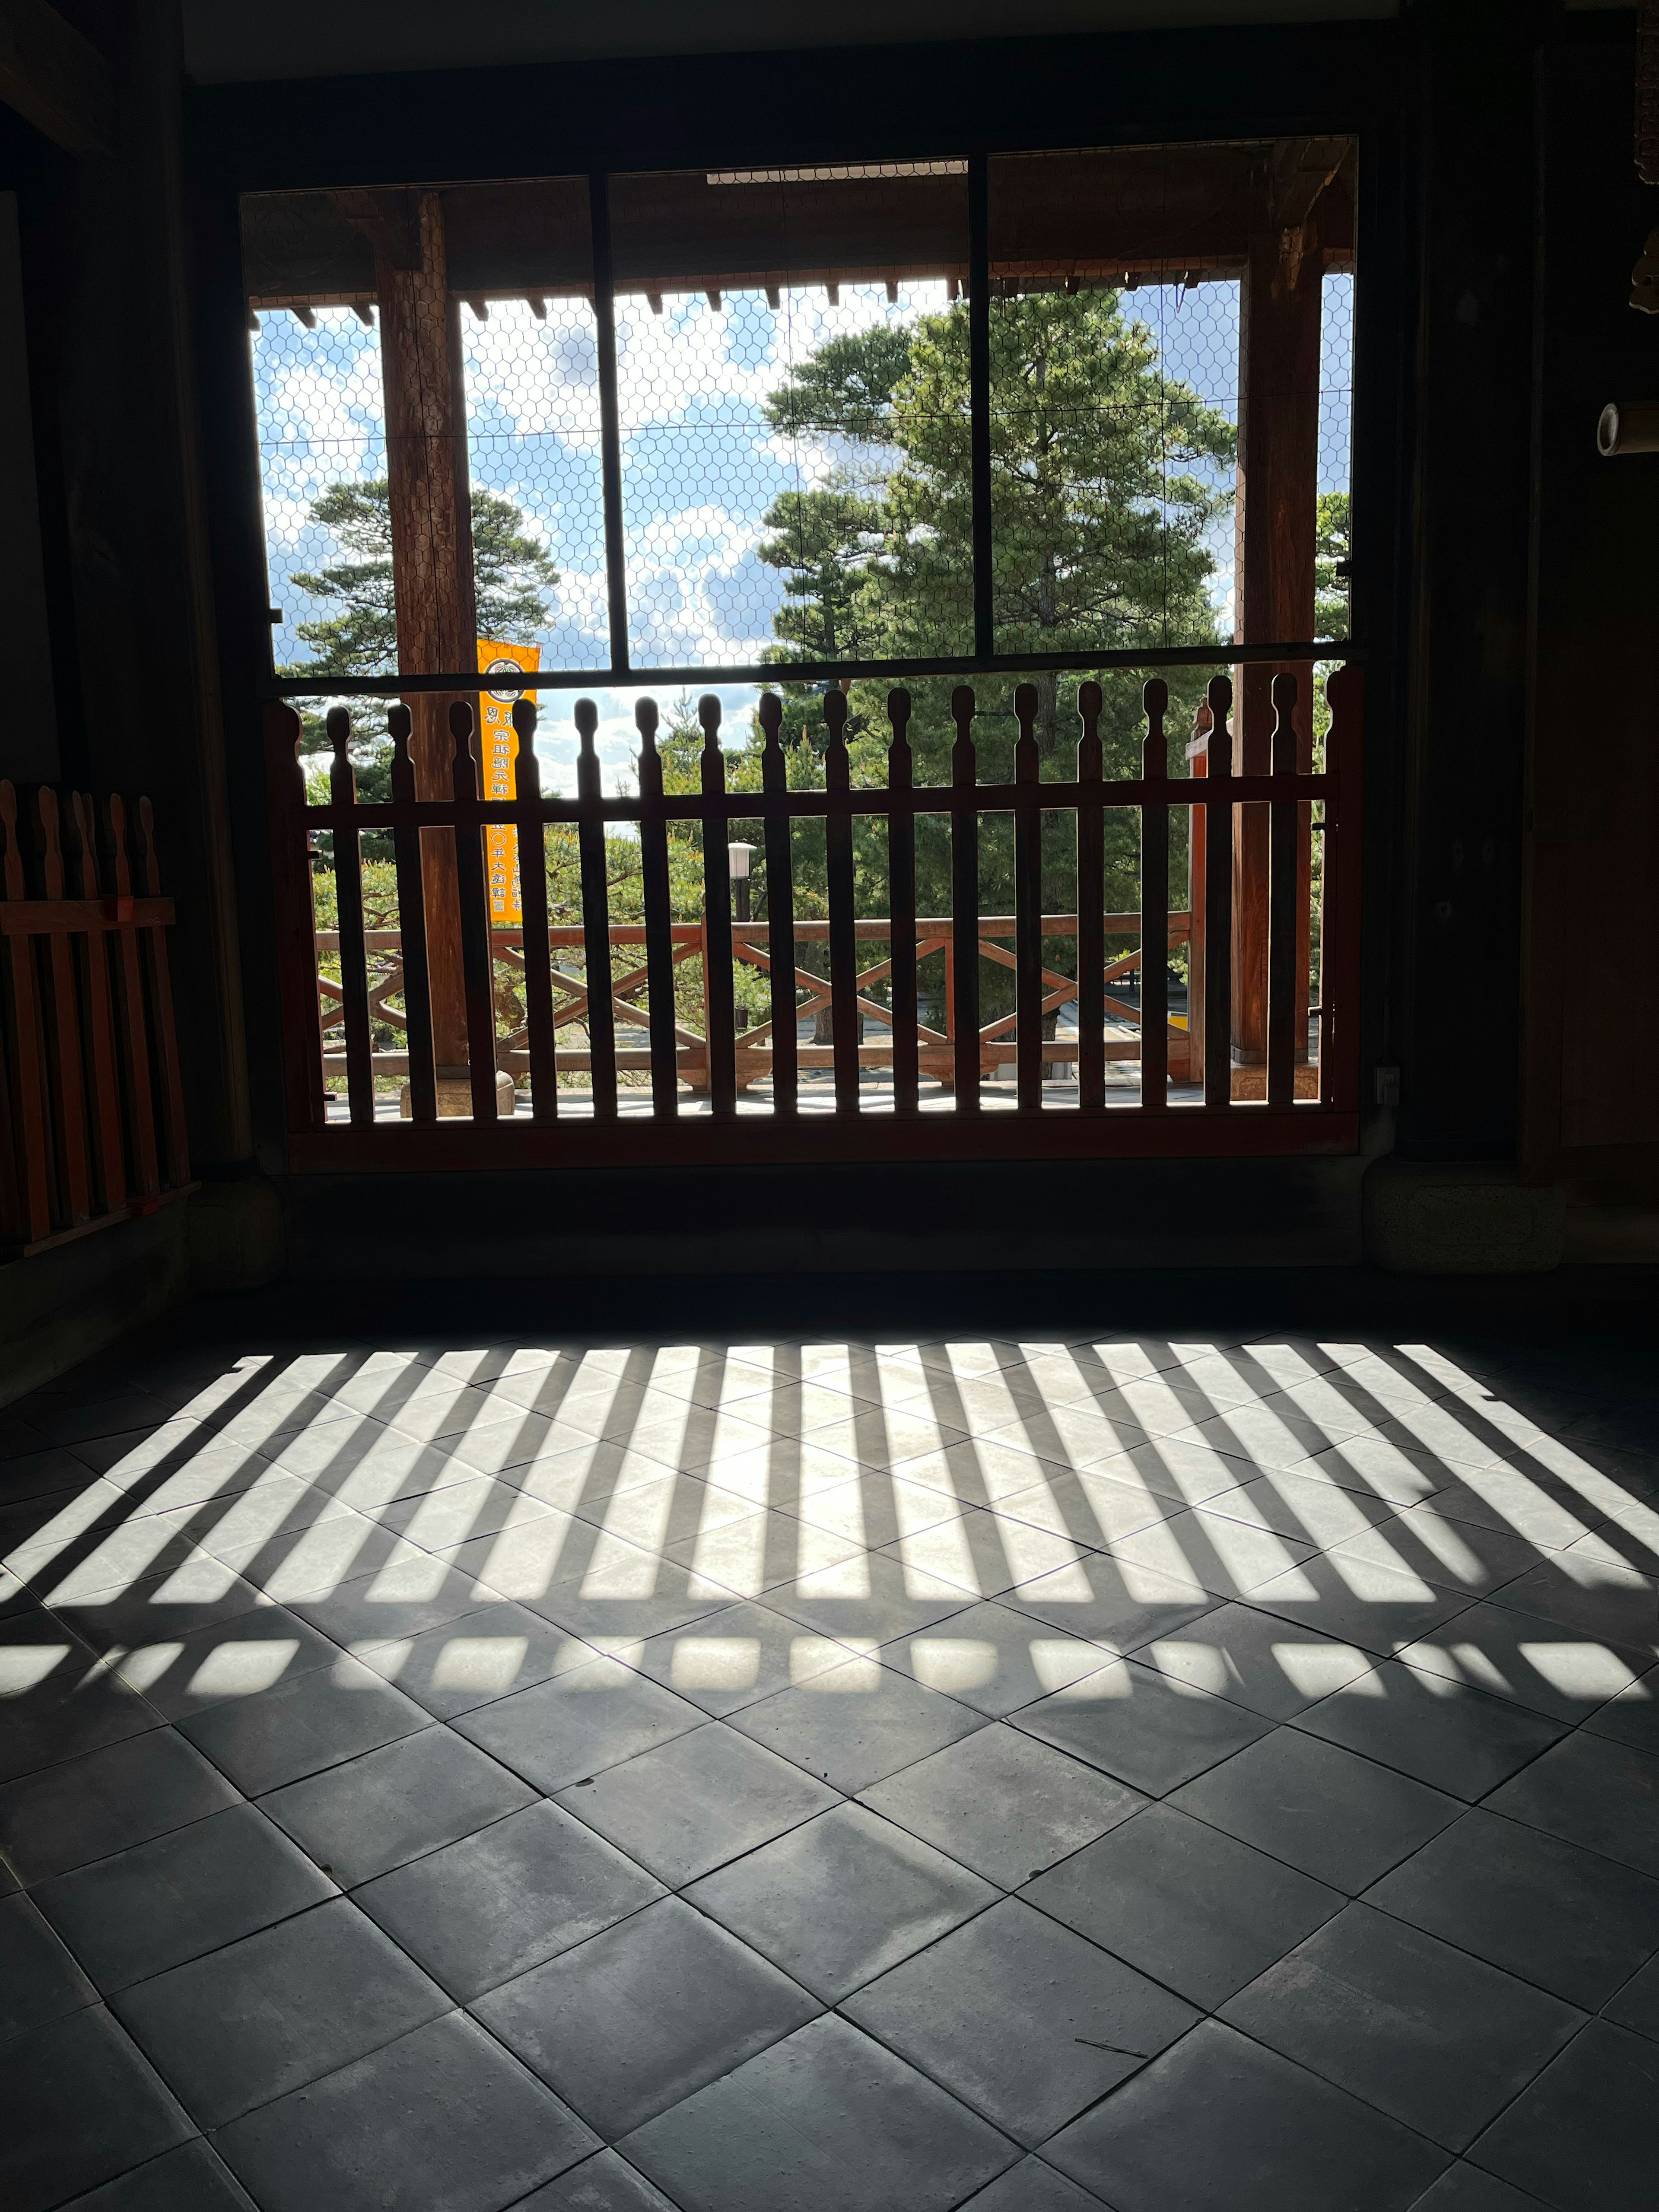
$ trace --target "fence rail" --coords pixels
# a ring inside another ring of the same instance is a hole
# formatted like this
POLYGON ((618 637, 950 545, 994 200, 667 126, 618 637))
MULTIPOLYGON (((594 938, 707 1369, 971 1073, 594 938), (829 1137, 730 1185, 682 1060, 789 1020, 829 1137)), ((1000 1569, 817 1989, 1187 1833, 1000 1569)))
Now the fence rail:
POLYGON ((1273 679, 1273 727, 1242 749, 1253 772, 1235 772, 1230 680, 1211 680, 1193 775, 1170 775, 1166 685, 1147 683, 1140 775, 1103 775, 1098 686, 1080 686, 1075 775, 1042 781, 1035 687, 1018 688, 1012 781, 979 781, 971 688, 955 690, 949 783, 915 782, 906 692, 891 692, 886 784, 852 786, 843 696, 829 691, 823 789, 789 789, 779 698, 762 696, 761 791, 728 789, 718 700, 704 698, 699 791, 665 792, 654 703, 641 702, 638 793, 603 794, 592 702, 579 700, 576 796, 542 793, 532 703, 515 705, 514 797, 481 798, 470 704, 452 704, 443 796, 427 759, 418 780, 407 707, 391 708, 392 800, 357 798, 345 711, 332 710, 329 800, 308 805, 298 763, 299 717, 273 704, 266 725, 291 1155, 308 1167, 763 1158, 1341 1151, 1357 1139, 1357 990, 1363 673, 1348 665, 1330 678, 1324 768, 1316 771, 1293 675, 1273 679), (1128 914, 1105 909, 1104 823, 1109 808, 1135 809, 1140 830, 1140 906, 1128 914), (518 831, 523 926, 491 927, 483 833, 497 823, 518 831), (733 920, 726 836, 734 822, 761 822, 768 915, 733 920), (552 825, 574 826, 582 884, 580 923, 549 925, 543 840, 552 825), (950 827, 951 912, 916 914, 915 823, 942 816, 950 827), (605 831, 627 823, 639 840, 644 921, 614 923, 607 909, 605 831), (981 818, 1013 817, 1013 913, 979 913, 981 818), (828 916, 795 919, 791 831, 811 819, 824 823, 828 916), (392 833, 400 927, 371 930, 363 915, 361 837, 392 833), (885 821, 889 912, 855 912, 853 827, 856 817, 885 821), (1043 911, 1042 816, 1075 822, 1075 910, 1043 911), (672 919, 668 838, 673 823, 702 828, 702 919, 672 919), (331 832, 338 928, 317 929, 309 846, 314 832, 331 832), (1188 946, 1190 995, 1186 1024, 1170 1019, 1167 959, 1142 959, 1155 945, 1188 946), (1191 902, 1170 906, 1169 824, 1177 812, 1190 820, 1191 902), (734 963, 769 978, 766 1018, 738 1028, 734 963), (917 963, 938 952, 947 969, 941 1021, 922 1020, 917 963), (1013 1009, 981 1021, 981 972, 986 963, 1012 971, 1013 1009), (675 969, 694 957, 702 968, 702 1028, 676 1010, 675 969), (402 1123, 376 1115, 375 1079, 407 1074, 402 1123), (523 1016, 500 1033, 497 979, 506 967, 523 1016), (1139 1097, 1106 1082, 1109 1062, 1139 1060, 1139 1097), (1045 939, 1075 941, 1075 974, 1045 964, 1045 939), (831 1074, 835 1103, 801 1096, 803 1071, 831 1074), (510 1113, 497 1070, 529 1090, 529 1112, 510 1113), (796 1027, 806 1014, 829 1016, 828 1040, 800 1042, 796 1027), (1055 1063, 1075 1070, 1075 1097, 1043 1087, 1055 1063), (346 1120, 329 1119, 327 1084, 344 1076, 346 1120), (402 1050, 374 1049, 375 1024, 404 1033, 402 1050), (805 945, 827 949, 827 975, 801 965, 805 945), (1316 834, 1322 847, 1316 912, 1309 858, 1316 834), (1054 1034, 1058 1010, 1076 1006, 1075 1035, 1054 1034), (738 1099, 764 1080, 769 1112, 738 1099), (643 955, 616 974, 612 955, 632 946, 643 955), (1139 944, 1108 956, 1107 939, 1127 934, 1139 944), (1010 1092, 985 1088, 1012 1069, 1010 1092))
POLYGON ((97 808, 90 796, 42 787, 25 794, 0 781, 0 1243, 9 1254, 29 1254, 157 1207, 191 1189, 165 932, 174 918, 173 901, 161 895, 150 801, 137 800, 135 826, 118 795, 97 808))

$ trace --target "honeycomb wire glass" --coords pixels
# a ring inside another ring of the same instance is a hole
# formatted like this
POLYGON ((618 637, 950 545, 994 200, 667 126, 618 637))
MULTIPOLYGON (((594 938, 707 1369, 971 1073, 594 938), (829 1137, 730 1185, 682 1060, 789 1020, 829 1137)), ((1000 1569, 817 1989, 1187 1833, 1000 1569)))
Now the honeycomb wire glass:
POLYGON ((954 449, 965 487, 969 423, 965 377, 936 374, 937 356, 965 352, 966 163, 957 162, 616 177, 611 192, 630 653, 637 666, 694 667, 966 652, 971 648, 971 552, 966 507, 939 523, 913 454, 954 449))

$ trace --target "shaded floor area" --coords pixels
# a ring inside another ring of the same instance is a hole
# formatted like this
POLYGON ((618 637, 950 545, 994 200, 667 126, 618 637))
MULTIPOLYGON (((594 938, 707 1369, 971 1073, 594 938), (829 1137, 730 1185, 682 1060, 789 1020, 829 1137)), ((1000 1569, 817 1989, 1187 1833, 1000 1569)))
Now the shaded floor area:
POLYGON ((1642 1328, 1402 1286, 1378 1303, 1238 1284, 1191 1312, 1077 1281, 972 1315, 941 1285, 842 1286, 838 1327, 755 1326, 802 1314, 805 1294, 755 1287, 743 1312, 690 1285, 667 1292, 698 1326, 529 1324, 459 1285, 396 1316, 324 1326, 325 1297, 205 1311, 103 1358, 0 1416, 0 2031, 9 2093, 0 2195, 9 2207, 585 2212, 1631 2212, 1650 2206, 1659 2014, 1659 1385, 1642 1328))

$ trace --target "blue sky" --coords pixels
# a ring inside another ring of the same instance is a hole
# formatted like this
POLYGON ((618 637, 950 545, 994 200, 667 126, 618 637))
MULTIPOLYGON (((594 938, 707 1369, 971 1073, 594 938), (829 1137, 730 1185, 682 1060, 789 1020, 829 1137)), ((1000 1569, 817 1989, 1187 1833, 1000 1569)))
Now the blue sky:
MULTIPOLYGON (((632 654, 643 664, 716 665, 758 657, 782 598, 781 576, 754 556, 764 512, 782 490, 811 487, 836 456, 773 434, 760 410, 787 368, 833 334, 909 321, 945 304, 943 284, 903 285, 891 305, 882 285, 845 285, 832 306, 823 287, 787 290, 775 312, 760 294, 727 295, 718 312, 701 295, 668 297, 659 316, 641 298, 617 301, 618 367, 632 654)), ((544 321, 523 301, 493 302, 484 320, 461 308, 472 481, 514 501, 544 540, 562 578, 542 643, 544 666, 607 665, 598 391, 592 310, 584 303, 550 301, 544 321)), ((303 657, 294 625, 322 611, 290 580, 337 550, 309 519, 309 502, 330 484, 385 473, 378 328, 365 327, 351 310, 321 308, 313 331, 286 311, 265 314, 251 343, 261 437, 272 603, 285 617, 272 635, 278 662, 303 657)), ((1237 411, 1237 285, 1217 282, 1194 289, 1146 286, 1125 303, 1152 331, 1169 373, 1225 414, 1237 411)), ((1347 488, 1352 278, 1326 278, 1320 489, 1347 488)), ((575 749, 568 694, 544 695, 543 752, 550 783, 571 787, 575 749)), ((634 754, 633 690, 598 690, 600 755, 615 772, 634 754)), ((1224 623, 1231 616, 1231 525, 1225 520, 1213 531, 1214 596, 1224 623)), ((728 718, 747 718, 754 688, 722 690, 728 718)))

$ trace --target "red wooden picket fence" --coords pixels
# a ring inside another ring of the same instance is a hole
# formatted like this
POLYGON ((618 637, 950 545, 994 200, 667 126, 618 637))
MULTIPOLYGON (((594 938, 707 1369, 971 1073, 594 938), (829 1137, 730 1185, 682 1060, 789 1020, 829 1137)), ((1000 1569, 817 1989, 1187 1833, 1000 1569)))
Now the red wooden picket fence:
POLYGON ((118 795, 97 806, 88 795, 41 787, 22 793, 0 781, 0 1240, 9 1253, 26 1255, 154 1209, 192 1190, 165 933, 174 918, 173 902, 161 894, 151 803, 138 799, 134 822, 118 795))
POLYGON ((305 1169, 802 1159, 1336 1152, 1356 1145, 1363 673, 1351 665, 1330 678, 1323 769, 1307 770, 1295 677, 1276 676, 1267 773, 1234 773, 1230 680, 1211 680, 1203 773, 1170 775, 1167 686, 1148 682, 1140 775, 1103 776, 1097 686, 1080 686, 1075 776, 1041 780, 1035 688, 1018 688, 1013 781, 978 781, 972 688, 957 688, 950 783, 916 785, 908 738, 908 694, 890 693, 887 784, 853 787, 842 694, 826 695, 825 788, 788 787, 778 697, 762 696, 762 791, 728 790, 718 700, 703 699, 700 791, 665 793, 654 702, 639 702, 638 792, 603 793, 592 702, 574 708, 580 746, 574 798, 544 795, 534 746, 537 708, 516 704, 515 796, 481 799, 470 704, 449 708, 454 758, 446 796, 417 795, 407 708, 391 708, 392 800, 357 799, 344 710, 333 710, 330 799, 308 805, 298 757, 300 718, 284 704, 267 710, 267 750, 291 1163, 305 1169), (471 1117, 441 1118, 434 1078, 424 832, 452 832, 471 1117), (1266 1051, 1260 1068, 1234 1068, 1232 1053, 1200 1045, 1233 1035, 1236 823, 1266 808, 1266 1051), (1109 807, 1138 811, 1142 860, 1139 913, 1104 909, 1104 823, 1109 807), (542 854, 550 824, 575 825, 583 884, 580 927, 549 926, 542 854), (491 929, 483 830, 497 823, 518 830, 523 927, 491 929), (732 824, 761 821, 768 913, 760 922, 734 921, 726 843, 732 824), (952 913, 915 912, 915 821, 931 813, 951 825, 952 913), (980 817, 1013 816, 1014 915, 978 912, 980 817), (606 909, 605 833, 634 824, 642 866, 644 924, 612 925, 606 909), (702 825, 704 914, 695 923, 671 919, 669 823, 702 825), (360 838, 392 833, 400 930, 365 927, 360 838), (828 920, 795 920, 792 824, 824 822, 828 920), (886 820, 890 913, 855 913, 854 817, 886 820), (1075 820, 1076 912, 1042 910, 1042 816, 1075 820), (1194 998, 1187 1030, 1170 1021, 1167 959, 1142 955, 1191 938, 1194 998), (311 839, 332 831, 338 930, 319 933, 313 908, 311 839), (769 974, 769 1018, 749 1031, 737 1027, 733 960, 769 974), (943 1030, 920 1018, 917 961, 942 948, 949 967, 943 1030), (1172 907, 1168 860, 1171 811, 1188 810, 1195 872, 1172 907), (981 1023, 979 970, 986 957, 1013 969, 1014 1012, 981 1023), (705 1020, 699 1032, 676 1015, 674 968, 702 955, 705 1020), (376 1113, 375 1076, 407 1073, 404 1119, 376 1113), (495 979, 507 960, 524 1020, 500 1035, 495 979), (1139 1094, 1109 1096, 1107 1062, 1133 1057, 1141 1065, 1139 1094), (530 1111, 507 1115, 498 1105, 497 1068, 528 1086, 530 1111), (1044 966, 1044 939, 1075 937, 1075 975, 1044 966), (1322 897, 1310 915, 1306 856, 1311 833, 1322 840, 1322 897), (827 1005, 832 1042, 798 1042, 797 1022, 827 1005), (1059 1098, 1043 1078, 1057 1061, 1075 1068, 1075 1096, 1059 1098), (800 967, 798 947, 827 943, 827 977, 800 967), (404 1030, 404 1050, 375 1052, 375 1022, 404 1030), (1075 1036, 1055 1038, 1051 1017, 1061 1003, 1077 1007, 1075 1036), (327 1088, 343 1073, 348 1117, 331 1121, 327 1088), (1110 988, 1131 968, 1140 972, 1137 1006, 1110 988), (1319 1003, 1309 1006, 1310 929, 1318 955, 1319 1003), (834 1077, 831 1101, 800 1076, 820 1066, 834 1077), (984 1079, 1012 1067, 1012 1095, 990 1095, 984 1079), (1105 940, 1128 930, 1139 946, 1108 956, 1105 940), (876 967, 860 967, 860 944, 886 945, 876 967), (770 1090, 763 1111, 743 1094, 763 1077, 770 1090), (612 946, 643 949, 619 975, 612 946), (872 1068, 889 1078, 878 1097, 863 1080, 872 1068), (618 1047, 619 1024, 646 1042, 618 1047), (580 946, 580 975, 558 957, 580 946), (558 1035, 580 1026, 580 1051, 558 1035))

